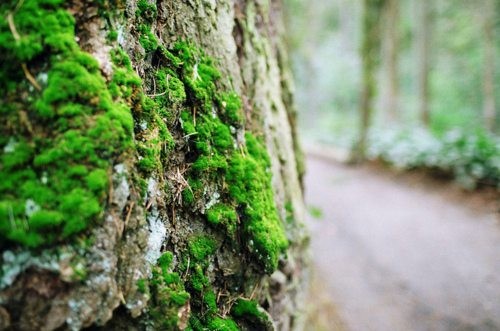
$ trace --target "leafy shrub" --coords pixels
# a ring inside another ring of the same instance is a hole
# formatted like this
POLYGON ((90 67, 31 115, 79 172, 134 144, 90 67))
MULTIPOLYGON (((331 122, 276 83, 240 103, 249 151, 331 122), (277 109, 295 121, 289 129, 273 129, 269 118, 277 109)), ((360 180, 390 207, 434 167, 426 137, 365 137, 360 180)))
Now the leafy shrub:
POLYGON ((420 168, 439 171, 453 175, 459 184, 468 189, 472 189, 481 184, 497 186, 500 190, 500 138, 480 131, 472 133, 457 129, 448 132, 441 137, 434 136, 426 129, 418 127, 409 129, 379 130, 373 130, 369 137, 368 158, 384 161, 400 169, 415 169, 420 168))

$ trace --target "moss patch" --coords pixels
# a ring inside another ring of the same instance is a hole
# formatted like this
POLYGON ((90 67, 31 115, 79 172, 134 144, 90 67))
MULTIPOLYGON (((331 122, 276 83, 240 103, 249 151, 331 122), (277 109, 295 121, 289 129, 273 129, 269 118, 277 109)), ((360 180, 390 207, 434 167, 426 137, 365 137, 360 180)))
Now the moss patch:
POLYGON ((85 230, 101 218, 109 185, 108 174, 114 161, 131 150, 133 143, 133 120, 130 109, 122 95, 113 92, 113 88, 122 88, 122 82, 107 83, 101 73, 97 61, 90 55, 80 50, 75 40, 75 19, 65 10, 63 0, 27 0, 21 3, 17 1, 8 1, 0 4, 0 12, 7 13, 9 20, 0 20, 0 53, 2 57, 0 72, 0 82, 2 94, 0 111, 4 119, 0 125, 3 135, 0 141, 0 176, 3 180, 0 186, 0 237, 3 244, 19 244, 30 247, 36 247, 61 241, 85 230))
POLYGON ((179 318, 178 314, 184 305, 188 304, 190 297, 189 293, 185 290, 183 281, 178 273, 171 271, 171 267, 173 256, 171 252, 167 252, 162 255, 158 261, 158 265, 154 268, 149 288, 151 299, 148 312, 155 330, 174 330, 178 328, 179 318))

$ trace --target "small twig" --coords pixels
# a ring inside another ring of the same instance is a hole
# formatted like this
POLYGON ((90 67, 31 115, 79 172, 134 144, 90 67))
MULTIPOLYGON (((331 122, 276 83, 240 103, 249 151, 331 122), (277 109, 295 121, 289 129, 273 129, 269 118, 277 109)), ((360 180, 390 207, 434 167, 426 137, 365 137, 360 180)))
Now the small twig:
POLYGON ((18 32, 17 31, 14 21, 13 16, 11 12, 9 12, 7 16, 7 19, 11 33, 12 33, 15 40, 18 41, 20 40, 20 36, 18 32))
POLYGON ((38 83, 37 83, 35 79, 29 71, 26 64, 24 63, 21 64, 24 73, 26 77, 35 88, 39 91, 43 90, 42 89, 38 83))
POLYGON ((259 285, 259 283, 257 283, 254 288, 250 296, 250 300, 253 300, 254 297, 257 289, 259 285))
POLYGON ((16 13, 24 3, 24 0, 20 0, 17 4, 14 10, 14 13, 16 13))
POLYGON ((195 132, 193 133, 188 134, 182 137, 184 138, 184 139, 194 135, 197 135, 198 133, 199 132, 195 132))
POLYGON ((31 135, 35 134, 34 133, 33 128, 26 112, 26 111, 21 110, 20 112, 19 110, 19 116, 21 124, 23 124, 31 135))
POLYGON ((149 200, 147 205, 146 206, 146 210, 149 210, 151 206, 153 203, 153 199, 152 199, 150 200, 149 200))
POLYGON ((151 97, 155 97, 165 95, 167 92, 168 91, 164 91, 164 92, 156 94, 148 94, 145 96, 151 97))
POLYGON ((129 206, 129 209, 126 216, 125 221, 125 226, 127 225, 129 220, 135 203, 133 202, 135 201, 132 201, 129 206))
POLYGON ((196 128, 196 106, 194 106, 193 109, 193 124, 196 128))

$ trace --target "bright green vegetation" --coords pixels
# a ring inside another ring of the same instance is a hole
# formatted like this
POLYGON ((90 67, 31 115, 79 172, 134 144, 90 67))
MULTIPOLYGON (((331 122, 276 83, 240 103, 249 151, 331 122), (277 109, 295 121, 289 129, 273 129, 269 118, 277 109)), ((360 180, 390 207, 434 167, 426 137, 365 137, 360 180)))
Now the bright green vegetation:
POLYGON ((189 248, 190 256, 196 261, 200 262, 206 259, 208 256, 213 255, 216 249, 216 244, 215 240, 207 236, 199 236, 192 239, 189 243, 189 248))
POLYGON ((235 317, 244 319, 248 321, 256 326, 261 326, 265 325, 269 323, 269 316, 266 314, 264 309, 254 300, 250 300, 239 298, 232 307, 231 314, 235 317))
MULTIPOLYGON (((153 270, 152 278, 149 282, 149 291, 151 298, 149 309, 149 315, 156 330, 173 330, 177 329, 178 321, 178 311, 189 301, 190 297, 189 293, 185 290, 183 281, 178 273, 171 271, 173 256, 171 252, 165 252, 158 261, 158 265, 153 270)), ((141 288, 145 289, 145 285, 138 284, 141 288)))
POLYGON ((220 76, 211 59, 189 43, 179 41, 171 51, 158 46, 167 63, 157 74, 157 84, 164 87, 159 90, 173 102, 180 111, 180 118, 185 137, 194 151, 194 161, 188 176, 189 187, 182 194, 185 204, 189 205, 195 200, 203 199, 204 182, 216 182, 220 188, 221 201, 207 210, 206 217, 208 223, 225 229, 228 234, 234 235, 239 228, 245 238, 247 248, 257 262, 264 266, 267 272, 271 272, 277 268, 279 256, 287 246, 287 241, 275 206, 271 184, 270 163, 265 147, 253 134, 246 132, 244 142, 237 142, 236 137, 236 130, 242 130, 241 99, 233 92, 219 93, 216 84, 220 76), (239 215, 236 210, 241 210, 239 215))
MULTIPOLYGON (((0 129, 4 133, 0 138, 1 156, 0 178, 0 236, 2 245, 15 243, 30 247, 36 247, 64 240, 83 231, 99 220, 102 214, 109 183, 110 167, 114 161, 133 147, 133 119, 126 101, 126 84, 116 75, 111 83, 107 84, 99 69, 97 61, 90 55, 81 51, 75 40, 75 20, 64 8, 64 0, 26 0, 17 8, 18 1, 9 1, 0 3, 0 12, 8 14, 13 24, 9 25, 8 20, 0 20, 0 53, 2 57, 0 73, 0 88, 2 92, 0 111, 3 118, 0 129), (122 89, 124 93, 112 93, 122 89)), ((140 86, 140 80, 135 80, 136 86, 140 86)))
POLYGON ((236 210, 232 207, 228 205, 222 204, 217 204, 210 208, 207 212, 207 220, 211 223, 215 225, 222 224, 227 230, 230 235, 234 234, 236 230, 238 217, 236 210))

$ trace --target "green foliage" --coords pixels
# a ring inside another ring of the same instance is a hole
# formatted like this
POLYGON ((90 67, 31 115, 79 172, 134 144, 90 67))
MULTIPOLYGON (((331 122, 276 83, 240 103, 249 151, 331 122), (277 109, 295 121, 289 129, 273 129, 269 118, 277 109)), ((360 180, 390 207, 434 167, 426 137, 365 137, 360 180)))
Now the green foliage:
POLYGON ((408 169, 422 168, 431 170, 435 170, 452 175, 462 185, 466 188, 473 188, 480 184, 492 185, 500 187, 500 142, 497 138, 482 132, 468 132, 460 130, 454 130, 441 137, 437 137, 423 129, 413 129, 411 130, 375 132, 372 135, 369 153, 371 158, 381 159, 399 168, 408 169))

